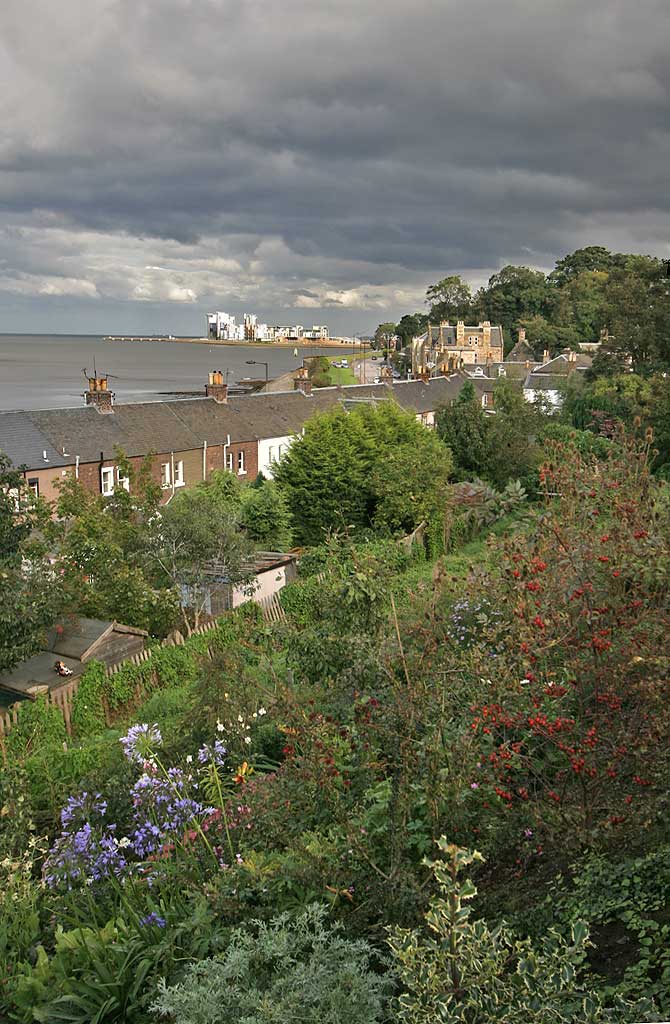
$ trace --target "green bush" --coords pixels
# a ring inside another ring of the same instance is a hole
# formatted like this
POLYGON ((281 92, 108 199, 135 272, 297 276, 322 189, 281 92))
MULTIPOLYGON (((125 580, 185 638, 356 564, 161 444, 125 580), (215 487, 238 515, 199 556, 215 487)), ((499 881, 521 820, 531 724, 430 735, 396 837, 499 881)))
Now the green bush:
POLYGON ((250 1024, 284 1024, 298 1021, 302 1024, 374 1024, 384 1019, 384 1005, 390 982, 372 970, 372 951, 366 942, 343 939, 336 927, 326 928, 324 907, 313 905, 292 922, 286 913, 268 923, 253 922, 254 931, 236 930, 225 953, 216 958, 195 964, 188 969, 183 982, 171 988, 161 983, 159 996, 152 1008, 159 1018, 169 1018, 182 1024, 229 1024, 234 1021, 250 1024))
POLYGON ((517 938, 503 922, 492 930, 483 920, 472 920, 468 904, 478 893, 470 878, 461 882, 457 875, 482 856, 441 840, 437 844, 445 860, 423 861, 433 872, 441 895, 432 899, 425 918, 430 934, 403 929, 393 929, 390 940, 404 992, 398 999, 398 1020, 407 1024, 495 1024, 563 1024, 635 1021, 643 1008, 623 1005, 620 1000, 615 1009, 604 1008, 599 995, 579 979, 585 965, 589 931, 584 921, 573 920, 569 942, 552 928, 538 941, 517 938))

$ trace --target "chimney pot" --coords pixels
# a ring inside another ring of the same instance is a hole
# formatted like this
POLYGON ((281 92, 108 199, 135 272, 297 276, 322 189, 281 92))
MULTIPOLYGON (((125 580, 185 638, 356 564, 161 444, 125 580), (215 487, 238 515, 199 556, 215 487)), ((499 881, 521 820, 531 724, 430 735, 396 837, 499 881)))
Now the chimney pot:
POLYGON ((206 396, 214 399, 217 403, 222 404, 227 402, 228 392, 228 385, 224 382, 223 373, 219 370, 209 372, 208 378, 208 382, 205 387, 206 396))
POLYGON ((93 377, 88 379, 88 390, 83 395, 86 406, 93 406, 101 413, 112 413, 115 394, 108 389, 106 377, 93 377))
POLYGON ((550 358, 549 350, 548 349, 544 349, 543 354, 543 363, 545 363, 549 362, 550 358))
POLYGON ((311 396, 312 392, 312 381, 307 378, 299 377, 294 380, 294 390, 302 392, 306 396, 311 396))

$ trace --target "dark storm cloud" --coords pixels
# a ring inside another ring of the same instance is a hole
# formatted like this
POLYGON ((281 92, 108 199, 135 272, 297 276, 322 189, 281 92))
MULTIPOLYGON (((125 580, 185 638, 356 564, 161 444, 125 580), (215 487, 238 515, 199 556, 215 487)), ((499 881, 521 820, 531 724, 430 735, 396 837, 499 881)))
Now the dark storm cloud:
POLYGON ((195 321, 206 305, 251 305, 272 319, 282 308, 339 309, 330 319, 345 326, 347 308, 371 322, 419 304, 427 282, 452 270, 479 280, 508 260, 547 266, 566 249, 591 242, 667 254, 670 217, 667 183, 670 135, 668 122, 670 11, 666 0, 594 0, 588 5, 572 0, 449 0, 413 3, 381 0, 316 5, 299 0, 230 2, 221 0, 4 0, 0 20, 0 80, 3 131, 0 140, 0 205, 5 215, 0 240, 0 292, 42 301, 64 295, 78 297, 83 318, 93 302, 191 304, 195 321))

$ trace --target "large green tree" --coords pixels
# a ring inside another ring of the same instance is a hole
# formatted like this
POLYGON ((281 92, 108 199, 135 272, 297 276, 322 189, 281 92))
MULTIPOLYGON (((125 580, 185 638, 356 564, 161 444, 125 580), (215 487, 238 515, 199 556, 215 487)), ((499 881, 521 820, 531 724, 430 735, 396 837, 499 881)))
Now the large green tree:
POLYGON ((426 301, 430 308, 429 319, 433 322, 463 320, 467 320, 471 311, 472 301, 472 294, 469 285, 458 275, 450 275, 428 287, 426 294, 426 301))
POLYGON ((212 481, 176 495, 152 522, 150 557, 154 562, 158 581, 164 586, 179 592, 181 600, 181 619, 188 635, 200 625, 212 596, 229 588, 241 588, 251 595, 254 573, 252 563, 254 546, 240 526, 238 511, 230 501, 230 488, 226 477, 231 474, 214 474, 212 481))
POLYGON ((319 544, 330 530, 375 528, 394 533, 410 530, 434 508, 451 469, 451 459, 447 448, 431 432, 390 400, 375 407, 365 404, 350 410, 336 409, 315 417, 308 422, 303 437, 295 441, 276 470, 277 483, 285 495, 292 515, 295 539, 302 544, 319 544))
POLYGON ((486 476, 491 459, 489 420, 478 399, 472 382, 467 380, 453 405, 444 407, 438 411, 436 423, 438 435, 451 450, 454 463, 455 476, 460 479, 486 476))
POLYGON ((509 343, 522 320, 547 313, 551 299, 551 288, 543 272, 521 266, 506 266, 490 278, 487 286, 479 290, 475 298, 475 305, 481 317, 485 317, 493 323, 502 325, 509 343))

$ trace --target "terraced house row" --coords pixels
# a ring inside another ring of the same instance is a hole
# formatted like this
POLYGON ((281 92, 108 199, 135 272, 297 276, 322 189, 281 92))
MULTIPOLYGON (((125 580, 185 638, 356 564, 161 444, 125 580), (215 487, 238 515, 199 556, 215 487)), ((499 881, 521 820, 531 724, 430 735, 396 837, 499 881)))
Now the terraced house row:
MULTIPOLYGON (((395 401, 428 427, 433 427, 437 409, 454 401, 468 377, 460 373, 425 380, 325 388, 311 391, 311 382, 298 375, 293 391, 230 398, 220 373, 211 373, 201 398, 116 405, 105 378, 91 378, 82 408, 0 413, 0 446, 37 494, 51 501, 57 497, 59 483, 71 473, 89 490, 109 497, 119 487, 130 487, 122 469, 123 456, 137 471, 148 457, 152 477, 162 490, 164 503, 180 490, 206 480, 213 471, 225 469, 250 482, 260 473, 272 478, 274 466, 313 415, 338 405, 350 408, 360 402, 395 401)), ((492 381, 473 381, 479 392, 492 387, 492 381)))

